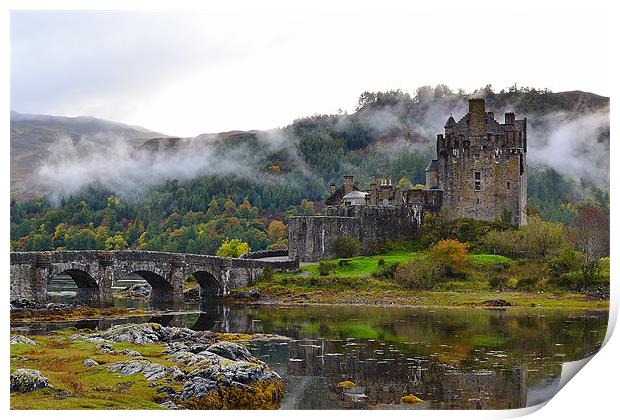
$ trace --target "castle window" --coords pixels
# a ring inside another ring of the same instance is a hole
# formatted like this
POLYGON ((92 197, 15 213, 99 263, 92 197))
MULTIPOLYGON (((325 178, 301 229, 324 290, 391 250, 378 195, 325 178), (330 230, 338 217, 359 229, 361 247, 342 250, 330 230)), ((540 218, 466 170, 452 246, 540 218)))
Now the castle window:
POLYGON ((480 154, 479 153, 475 153, 474 156, 475 159, 479 159, 480 158, 480 154))
POLYGON ((475 191, 480 191, 481 189, 481 176, 480 172, 475 172, 474 175, 474 187, 475 191))
POLYGON ((507 189, 510 190, 510 182, 507 182, 507 189))

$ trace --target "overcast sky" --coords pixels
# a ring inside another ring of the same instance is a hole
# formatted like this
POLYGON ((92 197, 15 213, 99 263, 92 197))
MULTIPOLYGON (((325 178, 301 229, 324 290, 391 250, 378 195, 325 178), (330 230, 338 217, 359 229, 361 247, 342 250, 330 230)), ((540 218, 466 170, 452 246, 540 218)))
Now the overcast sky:
POLYGON ((444 8, 360 7, 355 9, 327 7, 273 8, 179 12, 37 12, 27 11, 11 13, 11 108, 17 112, 73 116, 88 115, 133 124, 172 135, 186 136, 237 129, 263 129, 286 125, 296 118, 317 113, 333 113, 340 109, 353 111, 359 94, 365 90, 405 89, 412 92, 417 86, 442 83, 469 91, 490 83, 497 91, 514 83, 559 91, 580 89, 609 96, 608 51, 606 13, 591 6, 582 10, 583 1, 561 7, 545 2, 493 2, 487 7, 466 7, 470 2, 442 2, 444 8))

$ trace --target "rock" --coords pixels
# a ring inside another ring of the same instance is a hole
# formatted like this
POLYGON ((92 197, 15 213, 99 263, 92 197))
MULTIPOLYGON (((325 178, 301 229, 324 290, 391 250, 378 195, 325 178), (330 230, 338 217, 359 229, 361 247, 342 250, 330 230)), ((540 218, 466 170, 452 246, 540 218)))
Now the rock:
POLYGON ((203 377, 196 376, 191 378, 189 381, 185 382, 183 390, 179 396, 180 399, 184 400, 196 398, 199 398, 213 391, 217 390, 217 382, 212 380, 203 378, 203 377))
POLYGON ((223 357, 227 359, 236 361, 239 360, 255 360, 247 348, 236 343, 229 342, 225 341, 221 341, 214 344, 208 347, 207 350, 209 352, 223 357))
POLYGON ((423 402, 423 400, 418 397, 414 395, 405 395, 400 398, 400 402, 404 404, 417 404, 423 402))
POLYGON ((133 357, 140 357, 143 355, 137 351, 129 349, 125 349, 120 352, 120 354, 121 354, 133 357))
POLYGON ((94 360, 89 358, 90 359, 86 359, 83 363, 83 365, 87 367, 92 367, 97 366, 100 364, 94 360))
POLYGON ((98 363, 92 359, 86 359, 83 364, 87 367, 99 366, 99 363, 98 363))
POLYGON ((173 367, 169 367, 167 371, 167 375, 171 376, 173 380, 181 380, 185 377, 185 373, 182 371, 176 366, 171 366, 173 367))
POLYGON ((179 408, 173 402, 169 401, 166 401, 160 404, 161 406, 166 408, 175 410, 179 408))
POLYGON ((49 386, 48 378, 44 377, 39 371, 31 369, 16 369, 11 373, 10 380, 10 388, 11 392, 19 392, 23 393, 38 390, 49 386))
POLYGON ((142 373, 148 381, 152 381, 162 379, 168 375, 168 371, 166 367, 157 363, 153 363, 149 360, 143 357, 136 357, 129 360, 112 364, 106 367, 109 371, 118 373, 122 376, 142 373))
POLYGON ((110 344, 106 343, 100 343, 102 344, 97 344, 95 347, 98 349, 100 354, 115 354, 116 352, 114 346, 110 344))
POLYGON ((492 299, 494 300, 489 300, 482 302, 482 305, 486 306, 503 307, 509 306, 513 306, 513 304, 503 299, 492 299))
POLYGON ((123 290, 127 296, 133 297, 148 298, 151 292, 152 288, 148 283, 138 283, 127 287, 123 290))
POLYGON ((234 290, 230 292, 229 296, 234 299, 246 299, 255 300, 259 299, 261 295, 259 291, 252 289, 243 291, 235 290, 234 290))
POLYGON ((101 331, 90 334, 73 336, 77 339, 79 338, 94 342, 100 341, 115 342, 132 342, 138 344, 143 344, 159 342, 185 341, 195 343, 211 343, 215 340, 215 336, 212 332, 206 331, 194 331, 188 328, 166 327, 156 323, 143 323, 141 324, 126 324, 116 325, 105 331, 101 331))
POLYGON ((15 344, 36 345, 38 344, 31 339, 25 336, 21 335, 16 335, 11 337, 10 342, 11 345, 15 344))

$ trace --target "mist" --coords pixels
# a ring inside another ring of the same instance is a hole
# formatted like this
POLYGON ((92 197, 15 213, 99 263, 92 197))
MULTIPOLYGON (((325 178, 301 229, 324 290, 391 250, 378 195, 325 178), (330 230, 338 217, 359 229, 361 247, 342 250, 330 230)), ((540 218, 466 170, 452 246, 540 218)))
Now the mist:
MULTIPOLYGON (((258 182, 276 182, 294 184, 297 178, 288 175, 274 176, 266 171, 268 153, 276 152, 292 163, 296 174, 308 179, 317 177, 299 152, 299 140, 287 129, 275 129, 264 131, 238 133, 251 140, 226 139, 224 135, 203 135, 193 138, 150 141, 138 147, 124 139, 103 134, 83 137, 77 140, 62 136, 51 145, 46 159, 36 171, 34 179, 35 187, 48 192, 53 201, 76 193, 85 186, 93 184, 108 189, 125 198, 138 198, 147 190, 169 179, 190 180, 200 176, 230 176, 258 182)), ((584 178, 603 186, 609 186, 609 108, 579 112, 560 112, 524 115, 517 112, 517 119, 528 117, 528 159, 530 166, 548 166, 576 180, 584 178)), ((376 108, 364 109, 356 115, 371 131, 373 138, 379 139, 371 145, 375 152, 383 153, 386 159, 393 159, 402 151, 415 151, 433 156, 436 134, 443 132, 443 126, 451 113, 458 121, 467 111, 467 101, 455 95, 432 100, 412 113, 408 103, 402 102, 376 108)), ((335 127, 340 130, 346 130, 353 116, 341 115, 335 127)), ((503 122, 503 112, 518 110, 518 103, 495 111, 497 121, 503 122)), ((341 170, 352 170, 346 161, 341 170)), ((370 176, 388 176, 392 174, 366 174, 370 176)))

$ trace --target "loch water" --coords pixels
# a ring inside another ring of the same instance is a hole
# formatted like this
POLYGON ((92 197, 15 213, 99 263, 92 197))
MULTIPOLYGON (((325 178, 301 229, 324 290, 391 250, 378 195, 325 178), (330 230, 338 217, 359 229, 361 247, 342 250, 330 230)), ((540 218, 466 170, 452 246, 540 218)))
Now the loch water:
MULTIPOLYGON (((42 325, 37 328, 47 330, 68 327, 103 329, 124 322, 152 322, 201 330, 277 334, 291 337, 291 341, 253 342, 250 347, 252 353, 262 359, 286 381, 285 396, 281 409, 389 408, 394 409, 507 409, 535 405, 550 399, 557 391, 563 363, 583 359, 597 352, 605 338, 608 311, 529 308, 510 308, 504 311, 466 308, 409 308, 348 306, 226 305, 205 303, 200 307, 189 307, 183 312, 155 317, 137 317, 119 320, 100 320, 42 325), (415 395, 424 401, 416 405, 401 404, 401 396, 415 395), (345 388, 338 386, 342 381, 351 381, 355 386, 345 388)), ((119 300, 117 306, 131 307, 136 302, 119 300)))

